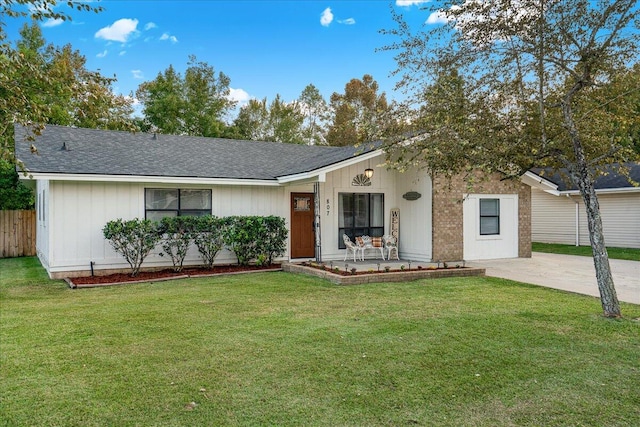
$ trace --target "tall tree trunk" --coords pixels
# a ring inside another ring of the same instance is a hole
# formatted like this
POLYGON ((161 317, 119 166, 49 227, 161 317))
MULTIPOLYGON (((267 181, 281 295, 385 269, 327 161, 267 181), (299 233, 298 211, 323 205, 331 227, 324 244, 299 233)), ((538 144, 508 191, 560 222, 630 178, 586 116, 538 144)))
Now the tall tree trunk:
POLYGON ((586 209, 590 241, 598 286, 604 317, 620 317, 621 313, 620 306, 614 284, 604 237, 599 205, 592 178, 589 173, 585 164, 578 168, 574 181, 579 187, 586 209))
POLYGON ((573 117, 573 112, 571 106, 571 99, 574 93, 582 87, 579 83, 571 90, 563 103, 562 107, 565 125, 569 133, 574 148, 575 162, 568 168, 571 179, 580 191, 586 208, 589 234, 598 286, 604 317, 621 317, 620 306, 615 289, 607 251, 605 243, 599 205, 595 190, 593 177, 589 170, 581 139, 573 117))

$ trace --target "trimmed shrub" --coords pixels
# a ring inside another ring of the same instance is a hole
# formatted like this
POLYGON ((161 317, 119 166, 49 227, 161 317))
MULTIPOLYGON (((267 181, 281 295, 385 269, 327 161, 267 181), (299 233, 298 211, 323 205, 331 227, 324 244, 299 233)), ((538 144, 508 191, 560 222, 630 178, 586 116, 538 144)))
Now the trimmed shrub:
POLYGON ((163 217, 158 225, 158 233, 162 236, 161 245, 164 252, 171 258, 174 272, 180 272, 183 268, 183 263, 188 251, 193 235, 194 220, 197 218, 186 216, 178 216, 174 217, 163 217))
POLYGON ((257 232, 258 224, 253 216, 232 216, 224 218, 225 226, 224 241, 227 246, 233 251, 237 258, 239 265, 248 265, 251 259, 255 258, 257 254, 256 250, 258 233, 257 232))
POLYGON ((149 220, 136 218, 136 219, 125 221, 121 219, 110 221, 103 227, 103 234, 105 238, 109 240, 111 245, 115 251, 122 255, 129 264, 132 272, 131 276, 135 277, 138 273, 142 263, 149 253, 153 250, 160 239, 160 235, 155 224, 149 220))
POLYGON ((283 254, 286 246, 287 231, 285 225, 284 219, 276 216, 263 217, 261 216, 232 216, 224 219, 226 224, 225 231, 225 244, 233 251, 237 258, 240 265, 248 265, 251 260, 255 260, 257 265, 270 265, 275 257, 283 254))
POLYGON ((194 242, 197 247, 203 261, 208 268, 212 268, 216 257, 219 251, 224 247, 225 241, 225 235, 226 221, 211 215, 196 217, 192 217, 192 237, 194 242))
POLYGON ((283 255, 286 248, 286 241, 288 233, 286 227, 284 218, 276 216, 269 216, 265 217, 257 217, 262 226, 258 229, 257 252, 256 264, 261 265, 271 265, 274 258, 283 255))

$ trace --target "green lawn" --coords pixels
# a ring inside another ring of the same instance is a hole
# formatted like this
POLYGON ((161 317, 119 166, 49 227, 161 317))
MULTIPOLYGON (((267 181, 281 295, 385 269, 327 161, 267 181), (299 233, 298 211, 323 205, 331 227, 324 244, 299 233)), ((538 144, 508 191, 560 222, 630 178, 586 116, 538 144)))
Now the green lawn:
MULTIPOLYGON (((560 254, 584 256, 592 257, 592 250, 590 246, 580 246, 559 244, 539 243, 534 242, 532 245, 532 251, 537 252, 555 253, 560 254)), ((640 261, 640 249, 632 248, 624 248, 608 247, 607 251, 610 259, 616 259, 640 261)))
POLYGON ((77 290, 71 290, 63 282, 47 280, 34 258, 0 260, 0 426, 163 426, 232 425, 391 426, 414 425, 465 426, 559 425, 608 426, 640 425, 640 321, 640 306, 623 304, 624 319, 603 319, 598 299, 492 278, 464 278, 341 287, 307 276, 276 272, 77 290))

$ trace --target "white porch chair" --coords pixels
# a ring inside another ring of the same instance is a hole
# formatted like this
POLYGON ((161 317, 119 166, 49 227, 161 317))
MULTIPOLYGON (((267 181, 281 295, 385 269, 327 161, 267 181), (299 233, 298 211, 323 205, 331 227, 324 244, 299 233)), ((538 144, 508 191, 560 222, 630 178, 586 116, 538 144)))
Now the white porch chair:
POLYGON ((346 261, 347 257, 349 254, 349 252, 353 253, 353 258, 355 263, 356 261, 356 256, 360 249, 355 243, 351 241, 349 237, 345 234, 343 234, 343 241, 346 247, 345 258, 344 256, 344 261, 346 261))
POLYGON ((380 251, 382 260, 385 260, 383 243, 381 238, 376 238, 376 244, 374 244, 374 239, 368 235, 364 235, 358 243, 359 243, 360 248, 362 256, 361 257, 363 261, 365 257, 365 251, 371 249, 380 251))
POLYGON ((391 259, 391 255, 395 250, 396 259, 399 260, 399 258, 397 240, 394 236, 389 235, 385 235, 384 237, 383 235, 384 248, 386 249, 387 253, 387 259, 389 260, 391 259))

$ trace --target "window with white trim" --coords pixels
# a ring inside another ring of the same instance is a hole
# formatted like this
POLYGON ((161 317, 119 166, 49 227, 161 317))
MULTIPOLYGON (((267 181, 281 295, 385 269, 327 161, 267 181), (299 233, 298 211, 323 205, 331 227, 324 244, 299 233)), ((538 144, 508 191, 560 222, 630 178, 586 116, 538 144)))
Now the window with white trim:
POLYGON ((155 221, 159 221, 162 217, 181 216, 197 216, 210 215, 212 212, 212 191, 209 189, 175 189, 163 188, 161 189, 145 189, 145 218, 155 221))
POLYGON ((380 193, 339 193, 338 198, 339 229, 338 238, 339 248, 344 250, 343 234, 347 234, 353 242, 356 236, 367 235, 373 237, 381 237, 384 233, 384 194, 380 193))
POLYGON ((480 235, 500 235, 500 199, 480 198, 479 200, 480 222, 480 235))

